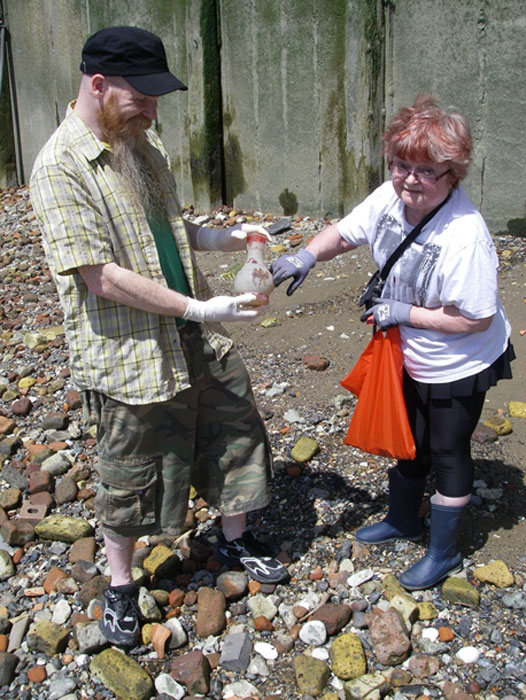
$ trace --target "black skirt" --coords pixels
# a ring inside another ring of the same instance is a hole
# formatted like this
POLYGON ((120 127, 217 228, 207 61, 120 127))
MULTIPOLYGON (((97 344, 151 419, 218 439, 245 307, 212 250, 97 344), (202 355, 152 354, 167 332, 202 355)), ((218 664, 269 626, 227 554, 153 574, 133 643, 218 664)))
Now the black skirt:
POLYGON ((492 386, 496 385, 499 380, 512 378, 511 362, 516 358, 513 346, 510 342, 503 354, 496 359, 490 366, 478 373, 452 382, 438 383, 424 383, 411 379, 417 390, 421 400, 426 401, 430 399, 447 399, 454 397, 470 396, 477 392, 485 393, 492 386))

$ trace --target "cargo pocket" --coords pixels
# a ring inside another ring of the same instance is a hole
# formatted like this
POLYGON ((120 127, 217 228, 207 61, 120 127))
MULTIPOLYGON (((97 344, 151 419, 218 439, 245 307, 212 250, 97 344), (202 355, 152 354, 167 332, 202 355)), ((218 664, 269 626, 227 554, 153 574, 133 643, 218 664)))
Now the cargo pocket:
POLYGON ((97 517, 102 524, 118 531, 125 536, 135 529, 145 528, 149 530, 160 521, 160 505, 161 499, 160 476, 160 461, 151 458, 141 461, 135 460, 115 462, 107 461, 99 457, 97 461, 96 468, 100 478, 100 482, 95 499, 95 510, 97 517))

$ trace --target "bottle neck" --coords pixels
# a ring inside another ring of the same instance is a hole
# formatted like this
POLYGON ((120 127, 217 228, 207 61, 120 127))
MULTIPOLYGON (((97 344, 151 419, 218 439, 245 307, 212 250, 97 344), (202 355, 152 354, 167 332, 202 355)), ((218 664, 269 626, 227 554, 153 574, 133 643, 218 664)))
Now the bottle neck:
POLYGON ((255 233, 249 233, 247 236, 247 253, 261 260, 263 259, 266 240, 265 236, 255 233))
POLYGON ((252 245, 264 248, 267 240, 265 236, 258 233, 252 232, 247 234, 247 246, 252 245))

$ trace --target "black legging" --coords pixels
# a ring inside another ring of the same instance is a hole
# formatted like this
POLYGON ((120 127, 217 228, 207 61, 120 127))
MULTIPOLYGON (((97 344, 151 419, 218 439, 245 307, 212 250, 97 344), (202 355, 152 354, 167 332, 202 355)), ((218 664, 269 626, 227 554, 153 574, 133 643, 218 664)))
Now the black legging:
POLYGON ((410 425, 412 429, 416 447, 416 456, 414 460, 399 460, 398 465, 399 473, 408 478, 424 477, 432 468, 435 476, 437 490, 444 496, 459 497, 469 494, 472 489, 474 470, 471 454, 471 437, 480 417, 486 392, 475 392, 469 396, 452 397, 447 399, 422 398, 415 381, 404 371, 404 393, 410 425))

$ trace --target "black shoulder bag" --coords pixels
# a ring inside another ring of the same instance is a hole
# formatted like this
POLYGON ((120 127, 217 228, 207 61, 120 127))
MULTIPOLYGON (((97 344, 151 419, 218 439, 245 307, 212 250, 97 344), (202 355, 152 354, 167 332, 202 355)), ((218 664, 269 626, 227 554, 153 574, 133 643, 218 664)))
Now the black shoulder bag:
POLYGON ((378 298, 381 296, 384 285, 393 266, 398 259, 417 237, 423 228, 435 215, 444 204, 449 200, 450 193, 448 197, 422 219, 412 230, 390 256, 381 271, 377 270, 371 277, 359 301, 360 306, 364 305, 366 310, 370 309, 375 303, 374 299, 378 298))

